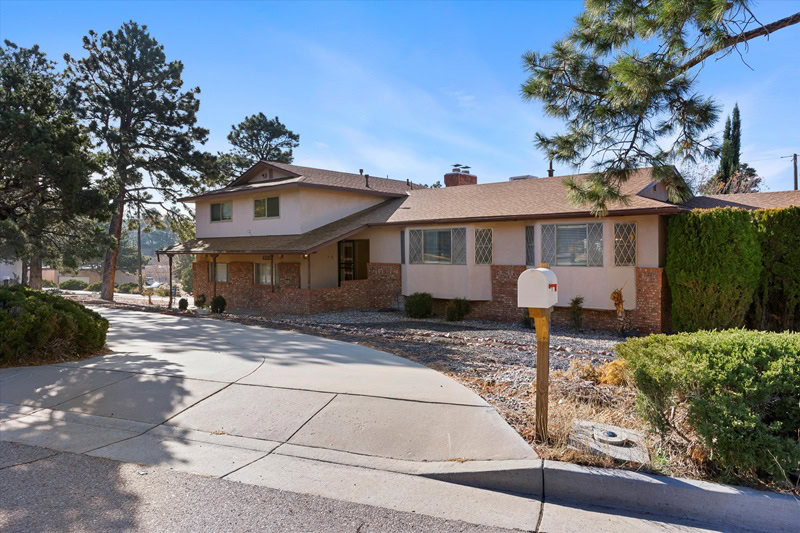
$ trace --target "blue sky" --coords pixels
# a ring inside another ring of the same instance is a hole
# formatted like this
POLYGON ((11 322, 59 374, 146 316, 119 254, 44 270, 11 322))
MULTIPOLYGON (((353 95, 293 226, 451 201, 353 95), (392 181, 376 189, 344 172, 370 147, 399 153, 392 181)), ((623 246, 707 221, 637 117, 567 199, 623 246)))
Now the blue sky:
MULTIPOLYGON (((470 165, 483 183, 522 174, 546 175, 547 163, 531 143, 535 131, 556 132, 560 123, 544 116, 539 104, 521 101, 519 88, 525 77, 520 56, 527 50, 545 50, 569 30, 582 2, 376 2, 350 3, 328 2, 22 2, 1 0, 0 5, 0 36, 25 47, 37 43, 55 60, 65 52, 82 57, 81 38, 90 28, 102 33, 132 19, 148 26, 153 36, 163 44, 169 59, 180 59, 185 64, 184 81, 202 88, 200 124, 211 130, 208 150, 225 151, 230 126, 259 111, 279 118, 302 137, 295 163, 355 172, 361 167, 369 174, 433 183, 456 162, 470 165)), ((743 159, 760 172, 768 190, 784 190, 792 187, 791 161, 779 157, 800 151, 800 112, 797 103, 800 75, 800 25, 752 42, 746 58, 753 71, 734 56, 707 63, 701 75, 700 94, 713 95, 728 113, 738 100, 743 120, 743 159)), ((762 22, 769 22, 797 11, 798 2, 786 0, 756 3, 755 12, 762 22)))

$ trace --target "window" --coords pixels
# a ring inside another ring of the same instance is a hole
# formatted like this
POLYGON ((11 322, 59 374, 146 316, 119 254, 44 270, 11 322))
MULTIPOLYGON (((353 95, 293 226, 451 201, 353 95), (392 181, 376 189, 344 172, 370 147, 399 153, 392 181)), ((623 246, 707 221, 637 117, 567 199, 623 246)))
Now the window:
POLYGON ((526 265, 531 266, 536 265, 535 258, 535 226, 526 226, 525 231, 525 249, 526 265))
POLYGON ((616 266, 636 266, 637 234, 636 223, 614 223, 614 254, 616 266))
POLYGON ((279 197, 262 198, 254 200, 254 218, 258 219, 263 218, 276 218, 280 216, 279 209, 279 197))
POLYGON ((603 266, 603 223, 589 223, 587 224, 546 224, 542 225, 541 237, 542 241, 542 262, 558 266, 603 266))
POLYGON ((475 228, 475 265, 492 265, 492 229, 479 229, 475 228))
POLYGON ((224 221, 228 221, 232 220, 232 202, 226 202, 222 203, 211 203, 211 222, 224 221))
POLYGON ((466 228, 453 228, 451 229, 414 230, 409 230, 409 262, 413 264, 425 263, 430 264, 466 264, 466 228))
MULTIPOLYGON (((226 263, 216 263, 216 282, 228 282, 228 271, 226 263)), ((209 263, 208 270, 209 278, 208 276, 209 281, 213 281, 215 279, 214 274, 214 262, 209 263)))
POLYGON ((268 262, 254 263, 254 283, 257 285, 272 285, 272 262, 270 261, 268 262))

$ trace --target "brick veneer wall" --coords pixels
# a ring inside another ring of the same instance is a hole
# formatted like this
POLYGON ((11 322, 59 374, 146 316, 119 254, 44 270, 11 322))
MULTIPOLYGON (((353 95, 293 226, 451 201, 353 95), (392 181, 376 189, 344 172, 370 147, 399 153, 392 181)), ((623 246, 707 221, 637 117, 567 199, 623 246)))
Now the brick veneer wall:
POLYGON ((670 330, 670 297, 664 268, 658 268, 636 267, 636 313, 633 319, 633 327, 645 333, 659 333, 670 330))
MULTIPOLYGON (((278 286, 274 287, 255 285, 254 280, 253 263, 228 263, 229 282, 217 282, 217 293, 225 297, 228 308, 260 309, 265 313, 307 314, 346 309, 396 307, 401 290, 401 265, 373 263, 368 264, 368 280, 343 281, 341 287, 312 289, 300 289, 300 263, 277 263, 278 286)), ((205 294, 210 298, 214 288, 208 279, 208 263, 193 263, 195 294, 205 294)))
MULTIPOLYGON (((626 315, 630 318, 632 327, 644 333, 657 333, 669 330, 669 293, 663 268, 652 268, 636 267, 636 282, 637 294, 636 309, 628 311, 626 315)), ((511 322, 520 321, 523 315, 523 310, 517 307, 517 278, 527 267, 512 265, 491 265, 492 301, 472 302, 471 318, 511 322)), ((584 326, 593 329, 618 330, 618 322, 615 310, 584 309, 584 326)), ((552 314, 552 322, 556 325, 570 325, 571 321, 568 307, 555 307, 552 314)), ((443 312, 444 302, 434 308, 439 312, 443 312)))

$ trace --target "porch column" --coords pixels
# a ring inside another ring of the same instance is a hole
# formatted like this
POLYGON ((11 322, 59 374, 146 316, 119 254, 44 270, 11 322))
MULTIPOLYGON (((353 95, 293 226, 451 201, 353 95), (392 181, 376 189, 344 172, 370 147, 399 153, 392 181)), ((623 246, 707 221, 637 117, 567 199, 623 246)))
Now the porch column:
POLYGON ((169 272, 169 297, 168 308, 171 309, 173 304, 173 254, 168 254, 169 272))
POLYGON ((310 289, 311 287, 311 254, 307 254, 307 288, 310 289))
POLYGON ((212 266, 213 278, 213 293, 212 298, 217 296, 217 260, 218 254, 212 254, 212 260, 213 268, 212 266))

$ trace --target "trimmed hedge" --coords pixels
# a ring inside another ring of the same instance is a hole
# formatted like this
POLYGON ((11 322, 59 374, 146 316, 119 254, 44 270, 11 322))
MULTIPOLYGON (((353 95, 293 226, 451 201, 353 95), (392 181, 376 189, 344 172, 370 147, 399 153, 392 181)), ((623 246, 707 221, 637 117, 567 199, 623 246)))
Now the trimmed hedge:
POLYGON ((75 279, 69 279, 64 281, 59 284, 59 288, 66 290, 85 290, 89 284, 81 280, 75 279))
POLYGON ((108 321, 100 315, 76 302, 54 295, 18 286, 0 287, 0 365, 17 365, 38 364, 44 362, 71 359, 93 354, 104 346, 109 325, 108 321))
POLYGON ((752 303, 762 273, 762 255, 757 232, 750 212, 742 209, 721 208, 697 211, 672 216, 669 221, 666 271, 672 296, 672 319, 674 328, 679 331, 691 331, 744 327, 746 314, 752 303))
POLYGON ((451 300, 448 303, 446 310, 446 319, 449 321, 461 321, 471 312, 471 305, 469 300, 462 298, 456 298, 451 300))
POLYGON ((753 212, 753 220, 756 227, 762 254, 763 273, 755 298, 753 309, 752 324, 755 328, 771 330, 800 330, 800 208, 793 207, 782 209, 764 209, 753 212))
POLYGON ((684 333, 671 336, 657 335, 630 340, 617 346, 617 352, 629 368, 638 391, 637 404, 641 415, 658 431, 665 433, 682 430, 673 418, 675 407, 687 409, 689 424, 710 454, 710 462, 725 473, 740 477, 769 475, 783 481, 785 473, 800 470, 800 449, 797 432, 800 427, 800 334, 762 332, 733 329, 717 332, 684 333))
POLYGON ((431 293, 416 292, 408 296, 405 301, 405 310, 408 317, 415 318, 427 318, 432 315, 433 307, 433 301, 431 293))
POLYGON ((186 311, 188 308, 188 300, 185 298, 181 298, 178 303, 179 310, 182 311, 186 311))

